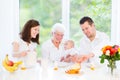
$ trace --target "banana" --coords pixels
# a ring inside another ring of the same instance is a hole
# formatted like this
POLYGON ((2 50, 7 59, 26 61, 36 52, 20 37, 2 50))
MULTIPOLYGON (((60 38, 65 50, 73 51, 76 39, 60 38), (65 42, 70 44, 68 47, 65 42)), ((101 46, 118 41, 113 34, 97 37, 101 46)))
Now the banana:
POLYGON ((5 69, 10 72, 13 72, 17 70, 19 65, 22 64, 22 61, 14 62, 13 66, 10 66, 7 64, 9 61, 8 55, 6 55, 6 56, 2 63, 5 69))
POLYGON ((8 58, 8 54, 7 54, 4 60, 5 63, 7 64, 9 60, 8 58))
POLYGON ((3 64, 4 68, 10 72, 13 72, 18 69, 17 68, 15 65, 11 66, 8 66, 3 60, 3 64))
POLYGON ((22 64, 22 61, 17 61, 19 62, 14 62, 14 64, 18 65, 22 64))

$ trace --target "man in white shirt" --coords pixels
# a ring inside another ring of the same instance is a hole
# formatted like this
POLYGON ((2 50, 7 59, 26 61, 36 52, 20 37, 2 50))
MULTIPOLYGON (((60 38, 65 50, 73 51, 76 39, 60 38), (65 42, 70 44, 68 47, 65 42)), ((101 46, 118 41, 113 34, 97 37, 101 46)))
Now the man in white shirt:
POLYGON ((60 23, 55 23, 57 24, 54 24, 51 31, 52 35, 52 38, 48 40, 42 44, 42 58, 45 59, 46 59, 52 62, 59 61, 61 57, 62 56, 63 56, 64 47, 64 43, 63 39, 65 31, 65 26, 64 25, 60 23))
POLYGON ((83 17, 80 21, 79 23, 84 34, 85 34, 84 37, 80 40, 80 44, 79 51, 80 49, 80 54, 89 54, 93 55, 93 61, 97 62, 96 61, 99 63, 100 60, 99 59, 100 54, 101 56, 101 51, 102 47, 108 44, 109 42, 109 37, 104 33, 96 30, 94 22, 90 17, 83 17))

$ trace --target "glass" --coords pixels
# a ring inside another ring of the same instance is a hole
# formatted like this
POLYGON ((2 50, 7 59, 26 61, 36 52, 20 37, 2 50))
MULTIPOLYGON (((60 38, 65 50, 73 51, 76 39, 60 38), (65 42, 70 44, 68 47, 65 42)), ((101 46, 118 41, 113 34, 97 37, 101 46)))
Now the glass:
POLYGON ((42 73, 42 77, 41 75, 42 79, 43 80, 49 80, 47 79, 48 77, 48 59, 43 59, 42 57, 41 61, 42 73))
POLYGON ((54 70, 58 70, 58 62, 56 61, 54 61, 54 70))

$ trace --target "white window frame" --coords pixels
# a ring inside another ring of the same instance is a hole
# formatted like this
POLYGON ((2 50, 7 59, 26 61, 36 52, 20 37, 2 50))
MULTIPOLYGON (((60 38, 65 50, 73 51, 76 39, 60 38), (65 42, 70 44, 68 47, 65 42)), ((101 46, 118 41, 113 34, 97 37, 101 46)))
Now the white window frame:
POLYGON ((62 0, 62 22, 65 26, 66 27, 66 31, 65 35, 66 33, 65 38, 68 39, 69 39, 69 35, 70 31, 69 26, 70 28, 70 20, 69 22, 70 18, 69 20, 70 16, 70 0, 62 0))
POLYGON ((120 46, 120 0, 112 0, 112 12, 111 25, 111 42, 114 44, 119 44, 120 46))

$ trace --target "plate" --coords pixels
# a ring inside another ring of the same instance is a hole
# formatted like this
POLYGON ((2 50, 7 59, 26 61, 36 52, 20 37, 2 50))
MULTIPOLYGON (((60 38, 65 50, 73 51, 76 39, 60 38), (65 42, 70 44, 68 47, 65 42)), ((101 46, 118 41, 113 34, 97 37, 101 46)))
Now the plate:
POLYGON ((79 73, 73 74, 69 74, 65 72, 66 75, 70 76, 74 75, 72 76, 80 76, 84 74, 84 72, 83 71, 79 71, 79 73))
POLYGON ((58 67, 66 67, 72 65, 73 63, 62 62, 58 62, 58 67))

